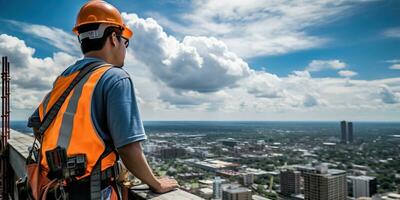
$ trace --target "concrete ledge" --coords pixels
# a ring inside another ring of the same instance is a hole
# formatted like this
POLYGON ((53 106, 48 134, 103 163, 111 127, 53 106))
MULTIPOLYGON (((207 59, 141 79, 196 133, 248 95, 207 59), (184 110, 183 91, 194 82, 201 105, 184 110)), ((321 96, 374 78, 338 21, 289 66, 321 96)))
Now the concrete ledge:
POLYGON ((26 157, 27 159, 29 153, 28 149, 32 144, 34 140, 35 139, 31 136, 27 135, 11 129, 10 131, 9 150, 9 161, 12 168, 17 178, 21 178, 25 176, 26 174, 26 168, 25 170, 26 162, 26 157))
POLYGON ((133 187, 132 187, 130 191, 130 197, 132 197, 132 199, 138 199, 165 200, 172 200, 170 199, 177 200, 204 200, 204 199, 180 189, 177 189, 167 193, 161 194, 156 194, 149 190, 147 185, 141 185, 133 187))

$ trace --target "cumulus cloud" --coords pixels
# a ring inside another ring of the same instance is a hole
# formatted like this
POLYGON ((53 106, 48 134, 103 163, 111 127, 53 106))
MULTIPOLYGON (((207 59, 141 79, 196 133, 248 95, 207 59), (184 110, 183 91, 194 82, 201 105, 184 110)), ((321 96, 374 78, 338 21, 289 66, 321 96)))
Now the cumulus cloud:
POLYGON ((389 69, 394 69, 399 70, 400 68, 400 63, 398 64, 394 64, 389 67, 389 69))
POLYGON ((285 92, 281 86, 281 84, 282 80, 277 76, 269 73, 263 72, 253 72, 252 76, 251 76, 247 79, 245 85, 246 83, 247 90, 249 93, 261 98, 274 98, 283 97, 285 92))
POLYGON ((382 101, 387 104, 393 104, 400 103, 400 93, 396 93, 391 90, 391 89, 386 86, 385 86, 381 88, 380 95, 382 101))
POLYGON ((166 34, 161 26, 154 20, 150 18, 146 19, 141 19, 135 14, 129 14, 123 13, 126 24, 136 31, 135 37, 133 39, 133 43, 132 52, 137 60, 146 64, 157 78, 170 87, 182 90, 191 90, 199 92, 214 92, 227 87, 232 87, 240 79, 249 75, 250 69, 246 62, 228 49, 224 43, 214 38, 186 36, 182 42, 173 37, 166 34))
POLYGON ((319 103, 317 99, 318 98, 316 98, 313 96, 309 94, 307 94, 304 96, 303 105, 306 107, 313 107, 318 105, 319 103))
POLYGON ((330 22, 344 15, 344 12, 357 6, 363 2, 333 1, 335 0, 319 1, 292 1, 288 0, 282 1, 257 0, 243 1, 221 0, 218 1, 206 0, 204 1, 192 1, 192 6, 193 10, 188 10, 188 12, 178 15, 180 22, 176 20, 173 21, 165 17, 152 13, 149 14, 161 22, 160 23, 179 35, 212 36, 219 38, 227 44, 232 51, 245 58, 254 57, 264 55, 271 55, 282 54, 295 51, 323 46, 325 43, 329 42, 329 38, 315 36, 307 32, 307 29, 313 27, 330 22))
POLYGON ((8 59, 11 64, 10 70, 11 76, 11 92, 16 95, 12 95, 12 101, 11 101, 15 108, 30 108, 42 98, 45 92, 51 88, 52 83, 60 72, 68 65, 72 63, 75 58, 68 54, 62 52, 54 53, 53 57, 39 58, 34 57, 33 55, 35 51, 33 48, 27 46, 24 41, 19 39, 16 37, 5 34, 0 34, 0 55, 8 56, 8 59))
POLYGON ((349 78, 357 75, 359 73, 349 70, 340 70, 338 73, 339 75, 343 77, 347 77, 349 78))
POLYGON ((330 69, 335 70, 342 69, 346 67, 346 65, 345 63, 340 61, 341 60, 312 60, 306 68, 307 71, 312 71, 310 72, 319 71, 330 69))
MULTIPOLYGON (((305 111, 315 119, 336 119, 332 116, 344 118, 349 113, 368 112, 372 119, 378 115, 384 116, 388 113, 400 110, 399 103, 400 78, 373 80, 352 80, 347 78, 337 77, 316 78, 311 76, 310 72, 329 69, 344 71, 346 64, 339 60, 313 60, 304 71, 294 71, 287 76, 278 76, 264 70, 258 71, 250 68, 248 64, 228 47, 225 42, 214 37, 188 36, 179 40, 173 36, 167 34, 159 24, 153 19, 143 19, 134 14, 123 14, 127 23, 136 33, 128 50, 124 68, 131 74, 140 106, 145 119, 243 119, 249 120, 254 119, 262 120, 269 119, 303 119, 305 111)), ((36 106, 49 88, 56 75, 77 58, 68 53, 59 52, 48 58, 34 58, 34 49, 26 45, 24 41, 12 36, 1 34, 0 39, 0 54, 9 55, 12 62, 14 78, 12 84, 14 108, 23 109, 36 106)))
POLYGON ((400 27, 393 27, 395 28, 391 28, 384 31, 383 34, 384 36, 392 38, 400 38, 400 27))

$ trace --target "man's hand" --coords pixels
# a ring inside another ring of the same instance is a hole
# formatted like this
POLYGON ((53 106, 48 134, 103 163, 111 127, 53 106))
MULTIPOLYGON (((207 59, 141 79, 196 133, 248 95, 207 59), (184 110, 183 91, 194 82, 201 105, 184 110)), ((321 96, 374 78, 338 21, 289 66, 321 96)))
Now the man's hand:
POLYGON ((176 180, 167 177, 163 177, 158 179, 159 185, 153 188, 151 188, 153 192, 158 193, 165 193, 173 190, 178 187, 178 184, 176 180))
POLYGON ((141 146, 139 142, 135 142, 124 146, 118 150, 120 156, 123 162, 126 167, 131 173, 142 181, 142 182, 147 184, 154 192, 159 193, 164 193, 170 191, 174 189, 178 186, 176 180, 169 178, 159 178, 155 177, 151 169, 148 164, 146 159, 142 151, 141 146))

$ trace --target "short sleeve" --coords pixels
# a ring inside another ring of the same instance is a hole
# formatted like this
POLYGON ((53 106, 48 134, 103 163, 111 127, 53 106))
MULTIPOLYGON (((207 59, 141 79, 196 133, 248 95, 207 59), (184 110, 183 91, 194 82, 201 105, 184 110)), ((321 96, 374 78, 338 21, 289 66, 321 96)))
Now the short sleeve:
POLYGON ((29 117, 27 126, 31 128, 36 127, 40 127, 41 124, 40 119, 39 113, 38 109, 36 109, 33 114, 29 117))
POLYGON ((134 90, 133 84, 130 78, 126 77, 115 82, 113 84, 108 90, 106 94, 106 102, 107 122, 111 137, 113 141, 116 148, 119 148, 123 146, 134 142, 138 142, 147 139, 144 129, 137 103, 134 90))

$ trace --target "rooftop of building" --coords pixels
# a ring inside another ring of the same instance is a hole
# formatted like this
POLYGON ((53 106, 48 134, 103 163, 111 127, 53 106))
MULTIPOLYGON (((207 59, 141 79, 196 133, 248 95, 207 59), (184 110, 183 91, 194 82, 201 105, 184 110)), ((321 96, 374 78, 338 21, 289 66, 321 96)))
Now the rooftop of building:
POLYGON ((376 179, 377 178, 370 176, 363 175, 359 176, 348 176, 348 178, 353 179, 360 180, 364 180, 368 181, 376 179))
POLYGON ((251 192, 251 190, 245 187, 239 187, 232 185, 229 186, 224 188, 223 191, 225 191, 231 193, 240 193, 247 192, 251 192))
POLYGON ((195 162, 196 164, 206 166, 212 168, 217 168, 215 169, 230 167, 235 167, 240 165, 238 164, 224 161, 212 159, 206 159, 206 160, 195 162))

